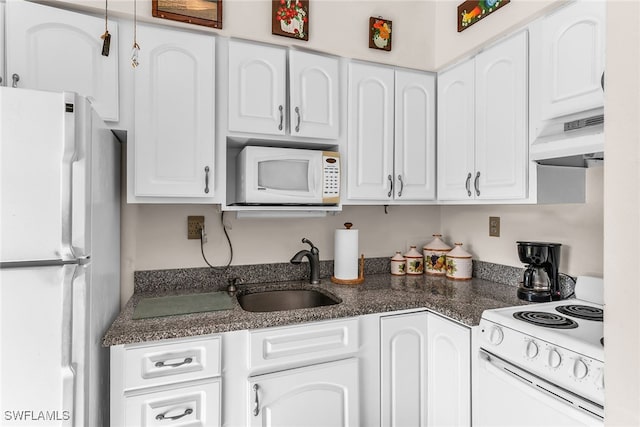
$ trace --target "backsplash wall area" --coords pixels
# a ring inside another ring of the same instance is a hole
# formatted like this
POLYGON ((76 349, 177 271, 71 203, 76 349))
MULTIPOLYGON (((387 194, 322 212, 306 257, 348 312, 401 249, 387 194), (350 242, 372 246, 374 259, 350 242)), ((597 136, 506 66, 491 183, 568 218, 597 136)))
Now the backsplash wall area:
MULTIPOLYGON (((441 231, 448 242, 461 241, 476 259, 493 263, 522 267, 516 252, 515 240, 548 240, 563 243, 560 271, 573 275, 602 275, 603 207, 602 198, 603 168, 592 168, 587 171, 587 200, 586 204, 515 206, 496 205, 450 206, 390 206, 386 215, 383 206, 345 206, 340 214, 323 218, 237 219, 234 213, 225 213, 225 223, 231 227, 228 231, 234 247, 234 265, 287 262, 299 250, 309 246, 301 243, 302 237, 307 237, 319 248, 321 260, 333 260, 334 230, 342 227, 344 222, 352 222, 359 231, 359 249, 367 258, 392 256, 395 250, 405 251, 411 243, 420 247, 429 240, 432 234, 441 231), (501 237, 488 237, 488 216, 501 216, 501 237)), ((204 246, 205 255, 212 264, 218 266, 227 264, 229 252, 220 222, 220 214, 214 206, 168 205, 128 205, 123 206, 122 301, 126 302, 133 292, 133 271, 140 270, 204 267, 199 240, 187 240, 187 217, 191 215, 204 215, 208 242, 204 246)))

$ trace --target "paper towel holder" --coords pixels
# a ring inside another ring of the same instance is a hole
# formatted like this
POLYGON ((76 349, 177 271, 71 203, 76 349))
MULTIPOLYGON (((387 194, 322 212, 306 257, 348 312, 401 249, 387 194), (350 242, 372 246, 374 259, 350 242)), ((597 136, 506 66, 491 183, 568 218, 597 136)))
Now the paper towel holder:
MULTIPOLYGON (((339 279, 332 275, 330 279, 333 283, 337 284, 350 285, 356 285, 364 283, 364 254, 361 254, 360 260, 359 271, 359 277, 355 279, 339 279)), ((346 223, 345 222, 345 226, 348 230, 351 226, 351 223, 346 223), (347 224, 349 224, 348 228, 347 224)))

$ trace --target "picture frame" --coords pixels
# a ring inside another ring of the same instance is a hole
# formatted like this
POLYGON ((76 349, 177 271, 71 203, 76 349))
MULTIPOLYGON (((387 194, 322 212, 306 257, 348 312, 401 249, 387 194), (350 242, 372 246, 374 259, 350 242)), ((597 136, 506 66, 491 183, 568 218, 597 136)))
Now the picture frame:
POLYGON ((309 12, 309 0, 272 0, 272 34, 307 41, 309 40, 309 23, 310 19, 309 12))
POLYGON ((387 51, 391 51, 392 47, 392 21, 378 17, 369 17, 369 48, 377 49, 387 51))
POLYGON ((511 0, 486 0, 482 1, 478 0, 467 0, 457 6, 457 31, 460 32, 468 28, 483 18, 494 12, 500 8, 508 4, 511 0))
POLYGON ((170 20, 221 29, 223 24, 222 17, 222 0, 152 0, 152 16, 170 20))

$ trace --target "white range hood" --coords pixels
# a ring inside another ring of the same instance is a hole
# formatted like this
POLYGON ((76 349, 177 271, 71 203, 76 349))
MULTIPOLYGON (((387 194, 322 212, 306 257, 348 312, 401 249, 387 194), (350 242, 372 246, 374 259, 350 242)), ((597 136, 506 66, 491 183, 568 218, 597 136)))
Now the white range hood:
POLYGON ((604 120, 603 109, 601 108, 577 115, 567 116, 545 122, 544 128, 532 142, 530 148, 530 159, 541 164, 552 165, 586 167, 599 163, 604 159, 604 120))

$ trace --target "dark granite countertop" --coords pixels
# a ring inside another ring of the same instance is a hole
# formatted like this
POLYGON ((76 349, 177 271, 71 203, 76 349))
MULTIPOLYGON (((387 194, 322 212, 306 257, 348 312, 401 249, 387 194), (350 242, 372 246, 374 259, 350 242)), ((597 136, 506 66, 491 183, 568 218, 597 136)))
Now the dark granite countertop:
POLYGON ((237 330, 254 329, 323 320, 423 307, 470 326, 478 325, 483 310, 523 304, 517 299, 515 287, 478 278, 468 281, 456 281, 434 276, 397 276, 381 273, 367 276, 362 285, 339 285, 331 283, 329 279, 322 279, 321 285, 311 285, 305 281, 298 280, 260 285, 238 285, 239 292, 253 292, 265 289, 315 289, 333 294, 343 301, 339 304, 314 308, 261 313, 244 311, 234 298, 234 307, 230 310, 133 320, 132 316, 136 305, 143 298, 212 291, 209 289, 191 289, 155 290, 135 293, 104 336, 103 345, 107 346, 218 333, 237 330))

